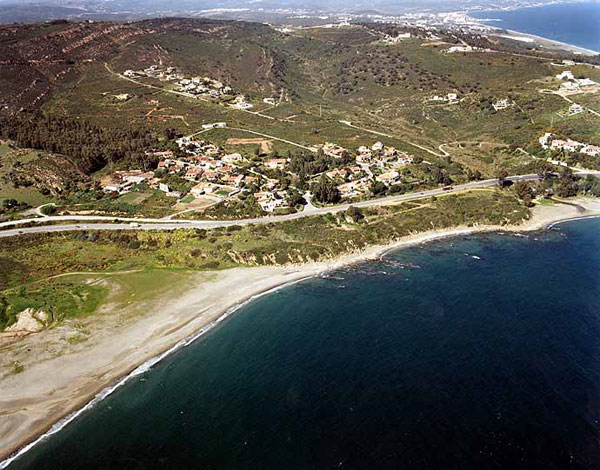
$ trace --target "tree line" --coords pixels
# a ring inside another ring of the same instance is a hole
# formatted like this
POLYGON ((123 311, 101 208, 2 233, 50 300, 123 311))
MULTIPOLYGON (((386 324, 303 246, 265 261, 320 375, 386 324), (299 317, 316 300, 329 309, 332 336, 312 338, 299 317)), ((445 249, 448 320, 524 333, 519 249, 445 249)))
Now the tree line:
POLYGON ((140 168, 149 168, 152 164, 143 152, 159 145, 157 136, 149 130, 130 126, 111 127, 107 126, 101 127, 86 121, 57 116, 49 116, 38 113, 28 114, 22 113, 13 117, 0 121, 0 134, 3 138, 15 141, 18 146, 67 155, 83 172, 90 174, 103 168, 108 164, 116 164, 140 168))

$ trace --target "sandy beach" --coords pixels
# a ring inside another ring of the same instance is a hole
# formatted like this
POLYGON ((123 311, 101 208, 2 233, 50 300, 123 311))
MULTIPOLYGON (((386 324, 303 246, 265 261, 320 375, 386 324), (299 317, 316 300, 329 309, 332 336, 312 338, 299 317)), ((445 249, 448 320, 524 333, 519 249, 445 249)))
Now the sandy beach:
POLYGON ((599 54, 599 52, 589 49, 558 41, 527 33, 525 33, 507 29, 506 31, 515 37, 512 39, 520 40, 516 38, 525 38, 525 41, 541 45, 548 50, 560 50, 569 52, 574 54, 590 56, 594 56, 599 54))
POLYGON ((549 51, 563 51, 577 55, 590 56, 594 56, 600 54, 600 52, 582 47, 551 39, 532 34, 504 28, 487 23, 478 18, 473 17, 466 15, 472 23, 491 28, 495 30, 491 35, 495 35, 501 37, 531 44, 540 45, 549 51), (509 34, 503 34, 504 31, 509 34))
MULTIPOLYGON (((24 372, 6 376, 0 380, 0 458, 6 459, 50 429, 54 424, 87 404, 98 394, 143 364, 186 340, 207 331, 242 304, 272 290, 349 264, 380 257, 391 250, 416 245, 440 238, 481 232, 504 231, 524 232, 542 229, 555 222, 583 217, 600 216, 600 199, 578 199, 565 204, 538 205, 534 208, 532 218, 522 225, 505 227, 493 226, 459 227, 409 235, 387 246, 376 246, 326 262, 280 267, 259 267, 235 268, 208 275, 204 273, 193 274, 190 282, 182 286, 173 286, 172 294, 152 301, 144 315, 126 320, 117 314, 99 320, 92 331, 91 340, 67 353, 55 356, 30 354, 24 359, 24 372)), ((16 355, 28 350, 35 351, 65 335, 59 326, 28 336, 19 342, 19 348, 10 353, 16 355)), ((0 468, 8 466, 10 461, 5 459, 0 468)))

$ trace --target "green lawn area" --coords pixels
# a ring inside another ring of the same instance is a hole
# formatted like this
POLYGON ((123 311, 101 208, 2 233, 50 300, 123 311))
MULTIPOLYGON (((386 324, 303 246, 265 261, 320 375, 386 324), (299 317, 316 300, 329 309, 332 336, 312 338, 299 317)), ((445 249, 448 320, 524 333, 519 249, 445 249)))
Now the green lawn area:
POLYGON ((6 199, 15 199, 21 202, 24 202, 34 207, 56 200, 50 196, 41 194, 35 187, 21 187, 15 188, 10 182, 4 181, 4 177, 9 173, 14 164, 25 164, 36 159, 39 152, 34 150, 11 148, 8 143, 1 143, 0 148, 0 202, 6 199))
POLYGON ((61 206, 61 210, 73 213, 83 211, 99 211, 110 215, 163 217, 174 213, 173 206, 175 199, 167 197, 164 192, 147 188, 137 191, 133 191, 114 198, 109 195, 105 195, 100 199, 91 198, 85 194, 81 196, 74 196, 61 206))
POLYGON ((544 198, 541 198, 536 200, 536 203, 542 206, 550 206, 555 204, 553 200, 544 198))
POLYGON ((49 315, 49 322, 54 323, 64 319, 84 316, 94 313, 107 296, 108 290, 105 286, 80 283, 76 281, 59 279, 43 282, 6 291, 2 294, 8 304, 8 308, 0 313, 0 329, 14 322, 18 313, 28 308, 32 308, 36 310, 42 310, 49 315))

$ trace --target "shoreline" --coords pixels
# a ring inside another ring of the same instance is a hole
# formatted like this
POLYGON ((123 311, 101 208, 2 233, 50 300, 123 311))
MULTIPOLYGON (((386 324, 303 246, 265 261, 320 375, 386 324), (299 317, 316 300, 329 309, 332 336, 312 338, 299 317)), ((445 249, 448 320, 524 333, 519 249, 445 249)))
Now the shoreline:
POLYGON ((536 41, 543 46, 546 50, 550 49, 545 45, 555 46, 552 48, 563 50, 574 53, 576 55, 595 56, 600 54, 600 52, 580 46, 575 45, 544 37, 529 33, 509 29, 499 28, 512 34, 516 34, 526 38, 531 38, 534 44, 536 41))
POLYGON ((61 430, 79 416, 132 379, 144 373, 171 354, 201 338, 250 302, 294 284, 352 264, 379 259, 394 251, 446 238, 482 233, 502 232, 509 233, 529 232, 550 228, 562 222, 600 216, 600 199, 578 199, 575 204, 554 204, 550 206, 535 206, 531 219, 518 226, 485 225, 469 227, 456 227, 412 234, 386 245, 378 245, 328 261, 282 267, 234 268, 218 273, 216 280, 207 280, 179 295, 178 301, 160 306, 154 312, 119 330, 119 334, 111 336, 87 349, 45 361, 19 374, 0 380, 0 411, 5 421, 0 426, 0 435, 5 443, 0 452, 0 470, 5 468, 40 442, 61 430), (239 282, 246 283, 240 289, 239 282))
MULTIPOLYGON (((552 49, 565 51, 580 56, 593 56, 600 55, 600 51, 581 46, 576 45, 526 32, 519 31, 501 27, 489 23, 495 18, 490 18, 484 19, 471 16, 472 11, 465 13, 466 18, 474 24, 495 30, 497 35, 501 37, 507 37, 501 35, 501 31, 505 31, 510 34, 521 36, 525 39, 530 39, 533 41, 523 41, 527 43, 540 45, 548 50, 552 49)), ((488 10, 492 12, 497 11, 506 11, 504 10, 488 10)), ((514 40, 519 41, 518 39, 513 38, 514 40)), ((526 7, 529 8, 537 8, 535 7, 526 7)))

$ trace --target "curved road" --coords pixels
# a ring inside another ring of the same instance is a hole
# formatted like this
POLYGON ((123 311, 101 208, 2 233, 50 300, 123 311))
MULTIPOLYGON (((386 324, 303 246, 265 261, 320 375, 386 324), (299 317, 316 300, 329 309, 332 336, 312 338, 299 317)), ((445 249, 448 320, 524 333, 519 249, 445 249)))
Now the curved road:
MULTIPOLYGON (((347 204, 342 204, 334 206, 315 208, 311 210, 290 214, 238 220, 177 220, 142 218, 133 218, 98 216, 49 216, 41 218, 23 219, 0 223, 0 228, 5 227, 16 226, 27 223, 44 223, 62 221, 74 223, 8 229, 0 231, 0 238, 24 234, 92 230, 172 230, 186 228, 202 228, 206 229, 238 225, 240 226, 287 221, 316 215, 329 214, 345 211, 351 206, 362 208, 375 206, 388 205, 400 202, 429 197, 456 193, 461 191, 491 187, 498 184, 498 179, 489 179, 454 186, 450 189, 437 188, 416 193, 405 194, 347 204), (85 225, 85 221, 107 221, 100 223, 96 223, 85 225)), ((508 176, 509 181, 528 180, 538 180, 539 176, 535 174, 508 176)))

